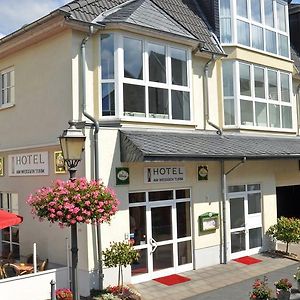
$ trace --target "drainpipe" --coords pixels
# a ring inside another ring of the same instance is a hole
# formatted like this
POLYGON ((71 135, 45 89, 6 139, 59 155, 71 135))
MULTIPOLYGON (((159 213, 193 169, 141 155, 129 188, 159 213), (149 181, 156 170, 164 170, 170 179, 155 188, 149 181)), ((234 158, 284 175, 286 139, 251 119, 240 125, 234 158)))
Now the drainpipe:
POLYGON ((228 261, 227 256, 227 235, 226 206, 226 197, 227 179, 227 175, 229 174, 237 168, 246 161, 246 157, 243 157, 241 161, 226 172, 225 173, 224 160, 221 160, 221 179, 222 199, 222 219, 223 239, 223 264, 227 264, 228 261))
POLYGON ((299 95, 300 91, 300 83, 297 87, 296 94, 296 101, 297 117, 297 136, 299 136, 300 123, 298 122, 300 122, 299 118, 300 113, 299 109, 300 111, 300 93, 299 95))
POLYGON ((204 130, 206 130, 206 124, 208 124, 216 129, 218 135, 222 135, 222 129, 218 126, 210 121, 209 118, 209 105, 208 86, 208 71, 210 64, 214 62, 215 60, 215 54, 212 54, 212 56, 210 60, 206 63, 204 67, 203 86, 204 106, 204 130))
MULTIPOLYGON (((81 45, 81 49, 82 63, 81 67, 82 77, 82 95, 83 115, 87 118, 93 123, 94 131, 93 135, 94 137, 94 163, 95 171, 94 169, 95 175, 94 173, 95 180, 99 180, 99 150, 98 141, 99 125, 96 119, 87 112, 86 107, 86 50, 86 44, 90 37, 93 33, 93 26, 90 26, 90 33, 82 40, 81 45)), ((96 229, 97 235, 97 243, 99 263, 98 273, 99 275, 99 289, 103 291, 103 282, 104 274, 103 276, 102 258, 101 229, 100 224, 98 224, 96 229)))

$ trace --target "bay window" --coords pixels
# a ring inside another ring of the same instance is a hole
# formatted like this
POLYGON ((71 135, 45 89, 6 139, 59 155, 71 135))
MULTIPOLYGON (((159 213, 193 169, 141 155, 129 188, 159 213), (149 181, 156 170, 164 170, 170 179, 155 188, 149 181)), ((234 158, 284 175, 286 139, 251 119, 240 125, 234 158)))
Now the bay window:
POLYGON ((131 118, 159 119, 170 120, 191 121, 190 96, 190 73, 191 63, 190 52, 185 49, 161 43, 152 42, 141 39, 115 34, 105 34, 101 36, 101 47, 100 45, 101 64, 102 116, 105 117, 109 116, 131 118))
POLYGON ((292 118, 291 87, 291 74, 256 65, 235 61, 223 61, 223 87, 224 109, 224 126, 247 127, 259 127, 263 129, 271 128, 291 130, 293 125, 292 118))
POLYGON ((238 44, 286 57, 289 57, 289 46, 288 13, 287 2, 280 0, 220 0, 220 35, 221 43, 226 44, 238 44))

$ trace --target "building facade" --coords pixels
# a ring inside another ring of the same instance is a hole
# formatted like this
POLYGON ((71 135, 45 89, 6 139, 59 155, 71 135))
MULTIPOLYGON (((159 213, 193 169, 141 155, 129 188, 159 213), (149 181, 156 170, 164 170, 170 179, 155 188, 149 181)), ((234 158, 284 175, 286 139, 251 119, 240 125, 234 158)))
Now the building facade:
MULTIPOLYGON (((16 256, 29 254, 34 241, 38 246, 38 255, 55 263, 66 264, 68 230, 32 219, 26 199, 30 193, 42 186, 50 185, 55 178, 67 179, 68 175, 60 162, 60 149, 57 138, 67 126, 68 120, 75 120, 87 137, 85 150, 77 174, 91 179, 98 177, 115 190, 121 202, 119 210, 110 225, 101 225, 101 242, 97 243, 97 229, 92 225, 79 225, 79 278, 81 294, 88 295, 91 288, 98 286, 98 259, 99 245, 104 250, 112 241, 131 240, 141 256, 139 261, 126 269, 126 281, 135 283, 166 275, 227 262, 232 259, 265 250, 271 245, 264 232, 277 220, 278 189, 298 185, 300 177, 298 160, 300 156, 298 110, 299 77, 296 63, 291 59, 288 8, 288 3, 278 0, 223 0, 217 1, 145 0, 129 1, 121 0, 88 2, 79 0, 66 5, 48 15, 0 40, 0 136, 0 160, 2 167, 0 182, 1 208, 17 212, 24 216, 24 222, 20 226, 2 230, 1 252, 5 253, 12 250, 16 256)), ((116 271, 104 268, 104 285, 116 283, 116 271)))

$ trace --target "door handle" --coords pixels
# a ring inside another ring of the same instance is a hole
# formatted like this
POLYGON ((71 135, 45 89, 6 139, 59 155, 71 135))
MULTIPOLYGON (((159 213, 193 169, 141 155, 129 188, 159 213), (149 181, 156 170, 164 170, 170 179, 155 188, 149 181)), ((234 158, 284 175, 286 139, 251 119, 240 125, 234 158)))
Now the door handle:
POLYGON ((158 246, 156 241, 152 238, 150 238, 149 242, 152 248, 150 252, 150 254, 154 253, 156 251, 157 247, 158 246))

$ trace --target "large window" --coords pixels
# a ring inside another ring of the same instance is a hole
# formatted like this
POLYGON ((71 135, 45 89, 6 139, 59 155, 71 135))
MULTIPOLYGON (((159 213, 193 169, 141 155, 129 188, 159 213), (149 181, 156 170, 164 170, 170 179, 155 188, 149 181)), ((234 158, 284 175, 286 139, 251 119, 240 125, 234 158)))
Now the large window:
POLYGON ((183 48, 176 47, 160 43, 146 41, 140 39, 111 34, 105 34, 101 36, 101 79, 102 101, 102 116, 128 117, 154 119, 189 121, 191 120, 190 97, 190 52, 183 48))
POLYGON ((289 44, 288 21, 288 10, 286 1, 278 0, 220 0, 220 30, 221 42, 225 44, 229 43, 230 44, 235 43, 260 50, 265 51, 287 57, 289 57, 289 44))
POLYGON ((248 126, 266 128, 292 129, 293 125, 292 118, 291 87, 291 74, 256 65, 244 63, 236 61, 223 61, 223 85, 224 107, 224 126, 248 126))
POLYGON ((3 108, 12 105, 14 102, 14 69, 12 68, 11 68, 1 71, 0 72, 0 108, 3 108))
MULTIPOLYGON (((7 257, 9 253, 12 253, 12 257, 17 260, 20 256, 19 232, 19 226, 11 226, 0 230, 1 243, 0 244, 0 256, 7 257)), ((0 208, 4 210, 18 214, 18 199, 17 194, 5 193, 0 192, 0 208)))

